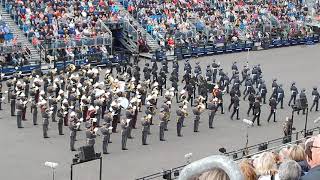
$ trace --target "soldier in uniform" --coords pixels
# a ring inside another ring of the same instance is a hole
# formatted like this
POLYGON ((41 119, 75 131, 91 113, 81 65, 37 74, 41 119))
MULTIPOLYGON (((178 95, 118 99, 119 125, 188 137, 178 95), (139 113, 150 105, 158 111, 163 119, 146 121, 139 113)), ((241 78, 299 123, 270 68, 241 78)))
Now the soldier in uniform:
POLYGON ((15 112, 16 102, 16 93, 13 91, 9 91, 10 96, 10 100, 11 112, 11 116, 15 116, 15 112))
POLYGON ((312 95, 313 97, 313 103, 310 109, 310 113, 315 105, 316 106, 316 110, 314 111, 318 111, 319 99, 320 94, 319 93, 317 89, 317 87, 313 87, 312 95))
POLYGON ((249 116, 251 110, 253 110, 253 106, 255 101, 255 97, 253 93, 250 93, 249 98, 248 96, 249 104, 249 108, 247 112, 247 116, 249 116))
POLYGON ((0 84, 0 110, 2 110, 2 103, 4 99, 2 91, 2 81, 0 84))
POLYGON ((104 121, 106 122, 103 122, 103 126, 100 129, 100 131, 103 137, 102 141, 104 142, 102 144, 103 154, 109 154, 107 148, 108 150, 108 145, 110 141, 110 137, 112 132, 112 126, 110 125, 110 121, 108 122, 104 121))
POLYGON ((150 131, 150 121, 152 117, 152 115, 150 114, 146 115, 142 120, 142 145, 147 145, 147 138, 148 134, 150 131))
POLYGON ((197 106, 193 108, 193 114, 195 115, 194 122, 194 132, 199 132, 198 129, 199 129, 200 117, 200 116, 202 112, 205 108, 203 104, 201 104, 197 105, 197 106))
MULTIPOLYGON (((66 114, 62 108, 61 108, 57 111, 58 123, 58 129, 59 135, 64 135, 63 132, 63 127, 64 119, 66 115, 66 114)), ((70 126, 69 127, 70 129, 70 126)))
POLYGON ((277 102, 275 98, 273 97, 269 100, 270 112, 270 113, 267 120, 269 122, 271 118, 272 114, 274 118, 274 122, 276 122, 276 116, 277 102))
MULTIPOLYGON (((300 93, 299 96, 300 103, 300 107, 303 111, 303 116, 305 113, 305 111, 308 106, 308 103, 307 98, 305 92, 305 88, 303 88, 300 93)), ((299 115, 300 110, 297 112, 299 115)))
POLYGON ((220 90, 218 85, 217 84, 214 88, 213 92, 213 96, 217 98, 218 100, 217 109, 217 111, 220 106, 221 108, 221 114, 224 114, 223 105, 223 92, 220 90))
POLYGON ((214 99, 210 100, 210 102, 208 104, 208 109, 210 110, 209 113, 209 128, 211 128, 212 130, 213 126, 213 122, 214 118, 217 108, 217 103, 218 99, 216 97, 214 101, 214 99))
POLYGON ((234 86, 231 88, 229 95, 230 93, 230 104, 228 108, 229 113, 231 108, 234 103, 234 98, 236 94, 236 90, 234 86))
POLYGON ((95 144, 96 133, 97 129, 96 128, 93 124, 94 123, 96 123, 96 119, 95 118, 91 118, 93 119, 89 119, 91 120, 87 122, 86 138, 86 144, 89 146, 94 146, 95 144))
POLYGON ((44 100, 42 100, 41 103, 41 111, 43 122, 43 137, 45 138, 49 138, 48 135, 48 129, 49 123, 50 111, 47 107, 47 102, 44 100))
POLYGON ((52 122, 58 122, 56 121, 57 107, 57 99, 53 96, 55 95, 53 95, 49 97, 49 107, 52 108, 52 115, 51 119, 52 117, 52 122))
POLYGON ((252 121, 254 124, 255 120, 257 120, 257 125, 260 126, 260 119, 261 109, 261 105, 258 98, 256 98, 255 103, 254 101, 253 108, 254 116, 252 121))
POLYGON ((283 104, 284 94, 284 90, 282 89, 282 85, 281 83, 277 89, 277 100, 278 104, 281 103, 281 107, 279 108, 283 109, 283 104))
POLYGON ((239 98, 237 94, 235 94, 235 96, 233 98, 234 105, 233 106, 234 110, 233 108, 233 113, 231 115, 231 120, 233 120, 233 116, 234 116, 236 112, 237 114, 237 118, 235 119, 239 120, 239 108, 240 102, 239 98))
POLYGON ((164 136, 164 132, 166 127, 166 123, 167 119, 166 120, 166 116, 165 112, 166 113, 164 108, 161 108, 160 110, 159 117, 160 121, 159 128, 159 133, 160 141, 165 141, 164 136))
POLYGON ((187 114, 186 110, 185 110, 183 105, 179 105, 179 109, 176 111, 177 117, 178 115, 177 120, 177 136, 182 137, 181 131, 183 124, 184 118, 185 118, 187 114))
POLYGON ((24 103, 22 99, 20 98, 22 97, 20 97, 16 104, 16 109, 17 115, 16 119, 17 117, 17 127, 19 128, 23 128, 22 123, 22 116, 24 105, 24 103))
POLYGON ((258 86, 260 95, 261 97, 262 100, 263 98, 263 103, 266 104, 266 100, 267 88, 264 80, 261 80, 261 84, 258 86))
POLYGON ((122 146, 122 150, 127 150, 126 146, 127 140, 127 136, 128 138, 127 134, 127 130, 129 126, 129 122, 125 121, 127 120, 122 120, 120 125, 122 130, 121 131, 122 140, 121 142, 122 146))
POLYGON ((132 106, 128 106, 127 111, 126 109, 125 115, 127 120, 131 120, 130 121, 128 129, 128 137, 129 139, 133 139, 132 135, 131 133, 133 128, 135 124, 133 124, 134 122, 133 123, 134 110, 132 106))
POLYGON ((37 123, 38 109, 37 104, 34 99, 32 99, 31 104, 31 112, 33 117, 32 118, 34 126, 35 125, 37 125, 37 123))
MULTIPOLYGON (((76 118, 74 118, 75 114, 73 111, 71 114, 70 112, 69 130, 70 128, 70 149, 71 151, 75 151, 76 150, 74 146, 75 145, 77 130, 78 122, 76 118)), ((60 117, 62 116, 60 115, 64 113, 60 110, 62 110, 61 108, 58 112, 58 118, 59 118, 58 122, 59 124, 61 120, 61 126, 60 124, 61 130, 61 132, 60 131, 60 127, 59 129, 59 135, 61 135, 60 133, 62 133, 63 117, 64 116, 60 117)))
POLYGON ((295 87, 295 82, 293 82, 290 88, 291 94, 291 96, 289 101, 288 106, 291 106, 292 99, 293 100, 293 104, 297 103, 296 102, 296 97, 298 93, 298 90, 296 86, 295 87))

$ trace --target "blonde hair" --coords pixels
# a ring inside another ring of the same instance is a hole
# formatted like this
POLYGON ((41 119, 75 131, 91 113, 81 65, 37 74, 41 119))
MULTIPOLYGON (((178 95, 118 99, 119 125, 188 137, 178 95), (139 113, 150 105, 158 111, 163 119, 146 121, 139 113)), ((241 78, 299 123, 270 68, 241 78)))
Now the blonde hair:
POLYGON ((276 170, 276 162, 274 154, 271 152, 265 152, 260 155, 260 156, 257 160, 255 166, 256 164, 256 171, 257 175, 269 175, 273 174, 276 170))
POLYGON ((215 169, 210 170, 201 174, 198 179, 199 180, 230 180, 229 176, 226 173, 226 172, 219 168, 215 168, 215 169))
POLYGON ((297 161, 302 161, 306 159, 306 155, 304 150, 301 146, 297 145, 294 145, 290 148, 289 153, 289 158, 293 160, 299 162, 297 161))
POLYGON ((257 179, 257 175, 252 165, 250 164, 249 160, 245 159, 241 161, 239 165, 240 165, 241 170, 245 178, 245 180, 255 180, 257 179))

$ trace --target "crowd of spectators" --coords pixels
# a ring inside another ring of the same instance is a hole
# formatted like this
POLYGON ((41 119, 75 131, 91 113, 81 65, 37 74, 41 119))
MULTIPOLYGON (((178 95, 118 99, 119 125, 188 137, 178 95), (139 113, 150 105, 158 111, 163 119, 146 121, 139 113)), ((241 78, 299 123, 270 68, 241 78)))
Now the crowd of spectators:
POLYGON ((310 22, 312 18, 311 15, 319 15, 319 3, 316 3, 314 7, 310 8, 296 1, 288 0, 281 0, 277 1, 271 0, 239 0, 221 0, 213 1, 195 0, 191 1, 181 0, 121 0, 123 4, 127 9, 142 25, 153 37, 159 41, 160 45, 167 47, 173 47, 171 40, 173 37, 176 43, 185 43, 187 44, 202 41, 210 41, 214 43, 221 42, 235 42, 239 40, 249 40, 265 38, 284 38, 300 36, 307 36, 313 33, 311 28, 306 27, 305 22, 310 22))
POLYGON ((10 29, 6 22, 2 20, 2 17, 0 13, 0 44, 9 44, 13 39, 13 34, 12 34, 10 29))
MULTIPOLYGON (((239 162, 240 168, 246 180, 319 180, 320 176, 320 135, 312 137, 308 139, 303 143, 299 144, 288 145, 278 151, 274 152, 264 152, 253 157, 249 159, 244 159, 239 162)), ((228 174, 223 170, 219 168, 216 168, 209 171, 203 173, 194 179, 196 180, 229 180, 228 174)))

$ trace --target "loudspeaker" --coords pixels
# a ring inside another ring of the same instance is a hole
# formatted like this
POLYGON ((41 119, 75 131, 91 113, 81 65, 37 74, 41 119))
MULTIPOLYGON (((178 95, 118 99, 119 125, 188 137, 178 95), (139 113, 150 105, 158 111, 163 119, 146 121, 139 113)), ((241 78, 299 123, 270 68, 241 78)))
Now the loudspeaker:
POLYGON ((95 155, 94 147, 92 146, 83 146, 79 148, 81 149, 80 150, 79 157, 80 161, 85 161, 92 160, 96 158, 96 153, 95 155))

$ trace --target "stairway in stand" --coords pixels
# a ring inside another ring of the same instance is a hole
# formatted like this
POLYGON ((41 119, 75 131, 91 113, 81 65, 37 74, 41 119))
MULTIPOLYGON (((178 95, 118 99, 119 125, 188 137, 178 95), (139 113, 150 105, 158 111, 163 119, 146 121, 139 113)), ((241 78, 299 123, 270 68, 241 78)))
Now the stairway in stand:
POLYGON ((30 51, 31 52, 30 56, 31 56, 29 60, 30 64, 39 64, 40 59, 40 55, 38 51, 28 40, 24 33, 15 22, 13 18, 11 18, 10 14, 6 12, 4 7, 1 4, 0 8, 0 12, 2 16, 2 20, 6 22, 12 33, 13 33, 14 37, 17 37, 17 42, 18 42, 22 43, 22 47, 24 48, 27 47, 30 51))

